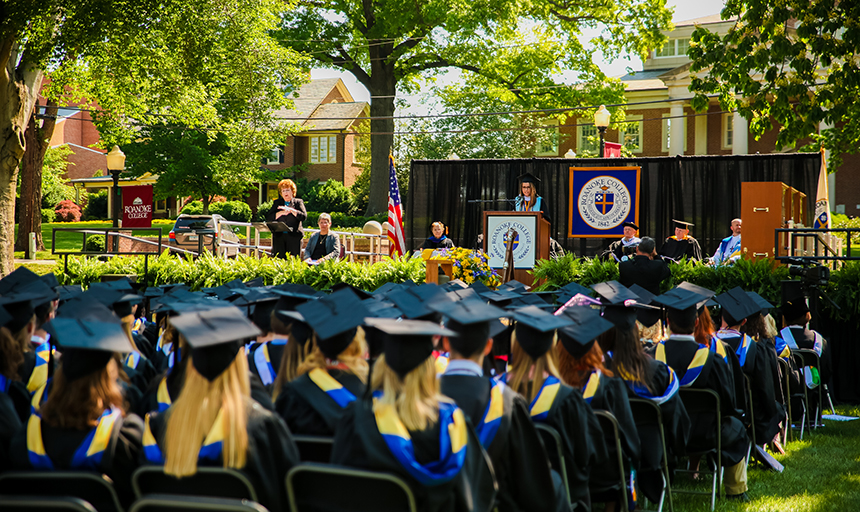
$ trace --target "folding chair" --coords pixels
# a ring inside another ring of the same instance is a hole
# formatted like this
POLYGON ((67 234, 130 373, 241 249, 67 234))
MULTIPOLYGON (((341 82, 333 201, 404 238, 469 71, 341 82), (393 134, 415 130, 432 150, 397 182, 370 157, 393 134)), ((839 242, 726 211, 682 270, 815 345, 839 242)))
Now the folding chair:
POLYGON ((785 402, 787 414, 786 420, 783 427, 783 444, 786 444, 792 437, 791 431, 792 419, 792 410, 791 401, 792 395, 790 389, 790 373, 791 369, 787 360, 777 357, 778 364, 782 373, 781 386, 783 389, 783 395, 785 402))
POLYGON ((562 443, 560 435, 557 430, 552 427, 542 423, 535 423, 535 426, 541 438, 547 453, 552 468, 560 474, 565 488, 566 495, 570 498, 570 491, 566 466, 566 462, 562 447, 562 443))
POLYGON ((618 484, 614 484, 604 487, 595 487, 589 481, 589 490, 592 497, 592 503, 599 500, 594 499, 595 495, 603 494, 616 491, 620 494, 621 511, 629 511, 628 492, 628 487, 620 437, 620 433, 617 420, 611 412, 603 410, 593 410, 594 413, 597 418, 604 433, 609 432, 613 434, 615 447, 617 456, 615 461, 608 462, 617 469, 618 484))
POLYGON ((657 512, 662 512, 665 499, 668 498, 669 511, 673 511, 672 492, 668 467, 668 460, 665 433, 662 420, 662 412, 658 404, 650 400, 639 398, 630 398, 629 401, 634 421, 637 427, 646 426, 653 426, 657 428, 659 432, 662 451, 661 469, 664 485, 658 505, 657 512))
POLYGON ((289 472, 286 478, 288 500, 291 512, 322 512, 336 510, 349 510, 355 512, 417 512, 416 501, 411 488, 399 477, 392 474, 355 469, 342 466, 311 463, 304 463, 293 467, 289 472))
POLYGON ((183 496, 152 494, 137 500, 131 507, 130 512, 180 512, 187 511, 192 512, 196 511, 217 512, 269 512, 265 507, 253 501, 222 498, 217 498, 194 496, 183 496))
MULTIPOLYGON (((752 388, 751 381, 749 377, 745 374, 743 374, 746 393, 747 395, 747 402, 749 403, 751 446, 756 444, 755 427, 755 416, 754 412, 752 388)), ((750 455, 748 451, 747 460, 749 462, 750 455)))
POLYGON ((71 497, 59 497, 27 496, 9 495, 7 496, 0 496, 0 511, 9 512, 97 512, 95 508, 89 503, 79 498, 71 497))
POLYGON ((217 467, 199 467, 194 475, 179 479, 173 476, 165 474, 162 466, 142 466, 132 474, 132 487, 137 499, 152 494, 221 498, 257 501, 257 494, 251 483, 246 476, 236 470, 217 467))
POLYGON ((681 388, 678 393, 691 417, 698 413, 710 414, 715 412, 715 427, 716 441, 714 447, 709 447, 703 452, 690 455, 707 455, 713 455, 715 468, 712 472, 700 470, 686 470, 676 469, 675 472, 700 473, 712 473, 712 490, 708 492, 680 489, 676 486, 672 491, 676 494, 681 493, 686 494, 711 495, 711 511, 715 509, 715 501, 720 491, 723 470, 721 462, 722 449, 721 442, 721 412, 719 395, 714 390, 706 389, 681 388))
POLYGON ((294 435, 293 438, 296 443, 299 450, 300 458, 301 462, 309 462, 328 463, 331 459, 331 454, 333 443, 333 437, 319 436, 294 435))
POLYGON ((50 472, 32 471, 17 471, 0 474, 0 496, 14 496, 27 495, 45 497, 78 498, 88 503, 99 512, 124 512, 111 480, 105 475, 89 472, 76 472, 54 471, 50 472))
POLYGON ((811 421, 810 428, 815 429, 822 425, 821 420, 821 416, 823 408, 823 395, 822 390, 824 386, 823 380, 820 377, 821 373, 820 358, 818 354, 814 350, 808 349, 792 349, 791 353, 799 368, 802 368, 804 401, 807 412, 812 410, 809 400, 808 387, 806 384, 806 367, 814 368, 819 374, 819 383, 816 387, 818 396, 818 400, 815 409, 815 413, 807 416, 811 421))

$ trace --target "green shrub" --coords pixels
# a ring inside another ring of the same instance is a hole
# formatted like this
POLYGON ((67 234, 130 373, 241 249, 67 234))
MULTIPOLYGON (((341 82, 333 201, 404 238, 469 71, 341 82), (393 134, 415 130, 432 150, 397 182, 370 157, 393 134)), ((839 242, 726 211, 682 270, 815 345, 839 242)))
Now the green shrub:
POLYGON ((85 208, 85 212, 84 216, 86 220, 99 220, 108 219, 108 191, 103 190, 96 193, 90 194, 85 208))
POLYGON ((268 201, 259 205, 256 212, 253 217, 253 222, 265 222, 265 218, 266 214, 270 211, 273 205, 274 201, 268 201))
POLYGON ((52 208, 42 208, 41 211, 41 223, 51 223, 55 222, 56 216, 56 211, 52 208))
POLYGON ((104 235, 92 235, 87 237, 86 242, 84 249, 85 251, 96 252, 104 252, 106 247, 106 241, 104 235))
MULTIPOLYGON (((193 201, 188 203, 181 209, 180 214, 193 215, 201 215, 203 211, 203 206, 202 201, 193 201)), ((211 204, 210 207, 211 210, 211 204)))
POLYGON ((210 205, 210 212, 214 214, 219 214, 229 221, 242 222, 250 222, 252 218, 252 212, 250 206, 246 203, 242 201, 228 201, 215 203, 210 205))
POLYGON ((343 183, 334 179, 328 179, 316 192, 316 197, 314 203, 309 207, 315 211, 335 213, 351 214, 353 209, 352 196, 350 189, 346 187, 343 183))

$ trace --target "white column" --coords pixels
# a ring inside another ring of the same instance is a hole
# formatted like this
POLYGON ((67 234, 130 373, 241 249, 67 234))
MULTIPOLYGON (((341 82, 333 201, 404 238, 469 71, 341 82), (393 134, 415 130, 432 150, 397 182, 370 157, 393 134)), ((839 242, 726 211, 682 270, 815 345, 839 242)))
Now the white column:
POLYGON ((109 193, 108 194, 108 206, 107 204, 108 212, 108 219, 113 219, 113 207, 114 197, 116 193, 116 189, 111 185, 108 189, 109 193))
POLYGON ((670 109, 670 139, 669 156, 683 155, 685 133, 683 129, 685 125, 683 115, 684 115, 683 102, 672 102, 670 109))
POLYGON ((749 137, 747 120, 736 111, 733 115, 732 136, 732 154, 738 155, 743 154, 748 154, 748 141, 749 137))
POLYGON ((707 136, 708 126, 708 115, 700 115, 695 118, 695 155, 703 155, 707 154, 707 144, 708 140, 707 136))

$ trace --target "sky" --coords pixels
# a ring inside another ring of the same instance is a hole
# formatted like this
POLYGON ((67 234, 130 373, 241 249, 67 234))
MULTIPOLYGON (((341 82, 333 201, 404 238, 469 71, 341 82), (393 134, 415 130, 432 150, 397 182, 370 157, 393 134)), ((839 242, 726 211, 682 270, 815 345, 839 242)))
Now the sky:
MULTIPOLYGON (((678 22, 719 13, 725 4, 725 0, 667 0, 667 6, 674 7, 673 21, 678 22)), ((370 95, 366 88, 356 80, 352 74, 331 69, 315 69, 311 71, 311 79, 333 78, 337 77, 342 78, 355 101, 361 101, 370 102, 370 95)), ((638 57, 630 60, 620 59, 613 62, 598 61, 598 64, 607 76, 621 76, 627 73, 628 66, 633 70, 642 70, 642 62, 638 57)))

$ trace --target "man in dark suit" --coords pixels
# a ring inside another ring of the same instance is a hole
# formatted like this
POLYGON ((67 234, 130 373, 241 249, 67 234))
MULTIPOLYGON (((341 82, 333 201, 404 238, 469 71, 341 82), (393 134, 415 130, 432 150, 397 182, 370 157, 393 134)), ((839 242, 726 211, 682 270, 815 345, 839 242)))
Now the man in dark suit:
POLYGON ((659 295, 661 282, 670 277, 671 273, 665 261, 661 259, 652 259, 655 254, 656 243, 653 238, 643 237, 632 259, 619 263, 619 282, 626 287, 637 284, 655 295, 659 295))
POLYGON ((320 231, 311 236, 304 251, 304 258, 310 265, 316 265, 328 259, 338 259, 340 255, 341 245, 339 237, 335 234, 329 232, 332 222, 331 216, 327 213, 322 213, 318 220, 320 231))

